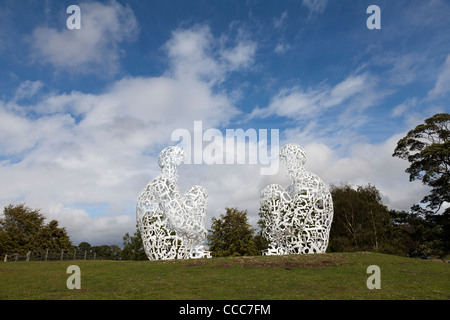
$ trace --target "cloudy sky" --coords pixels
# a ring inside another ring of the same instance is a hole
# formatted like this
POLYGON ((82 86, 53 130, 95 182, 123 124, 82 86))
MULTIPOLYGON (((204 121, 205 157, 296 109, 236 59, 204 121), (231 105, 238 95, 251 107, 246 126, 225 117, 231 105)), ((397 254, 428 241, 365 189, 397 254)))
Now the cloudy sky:
MULTIPOLYGON (((137 196, 145 185, 160 173, 156 157, 165 146, 178 144, 170 139, 176 129, 186 129, 193 134, 194 121, 202 121, 202 130, 217 129, 225 136, 227 129, 279 129, 279 144, 294 143, 303 146, 307 153, 306 169, 315 173, 327 184, 376 185, 389 208, 407 210, 428 192, 420 182, 410 182, 406 173, 408 162, 391 156, 398 140, 425 119, 438 112, 449 112, 450 84, 450 5, 449 1, 321 0, 272 1, 233 0, 215 1, 194 0, 105 1, 0 0, 0 205, 24 203, 33 208, 38 208, 50 219, 57 219, 67 230, 74 244, 84 241, 94 244, 122 244, 122 235, 135 231, 135 208, 137 196), (381 29, 368 29, 366 9, 373 3, 381 8, 381 29), (71 14, 65 10, 74 3, 81 9, 81 29, 68 29, 66 23, 71 14)), ((209 191, 207 226, 228 207, 247 209, 251 223, 256 226, 260 191, 269 183, 289 184, 284 165, 273 175, 261 175, 261 163, 251 164, 187 164, 179 170, 179 185, 181 193, 197 183, 209 191)), ((258 144, 265 144, 264 137, 258 136, 258 144)))

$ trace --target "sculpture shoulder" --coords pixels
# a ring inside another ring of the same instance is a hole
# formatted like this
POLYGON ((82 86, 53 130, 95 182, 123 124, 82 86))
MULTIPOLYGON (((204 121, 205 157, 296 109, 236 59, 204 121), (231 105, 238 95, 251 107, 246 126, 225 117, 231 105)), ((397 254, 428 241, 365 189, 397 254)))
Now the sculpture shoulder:
POLYGON ((319 176, 309 171, 305 170, 303 174, 296 182, 301 185, 310 187, 311 188, 320 190, 324 192, 329 192, 327 186, 319 176))
POLYGON ((141 191, 139 198, 141 198, 146 197, 144 198, 154 197, 158 194, 163 194, 169 191, 175 191, 179 190, 175 182, 171 181, 165 177, 161 176, 159 176, 152 179, 141 191))
POLYGON ((261 191, 261 197, 264 201, 265 199, 282 198, 288 200, 288 198, 290 198, 288 193, 287 192, 283 187, 278 184, 271 184, 267 186, 261 191))

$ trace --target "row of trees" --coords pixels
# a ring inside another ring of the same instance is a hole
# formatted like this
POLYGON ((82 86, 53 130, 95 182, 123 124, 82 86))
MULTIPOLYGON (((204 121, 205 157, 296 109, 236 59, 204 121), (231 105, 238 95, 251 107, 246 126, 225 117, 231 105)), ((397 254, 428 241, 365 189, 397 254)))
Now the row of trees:
POLYGON ((6 254, 18 253, 20 255, 26 255, 28 251, 43 251, 47 249, 88 251, 91 254, 95 252, 98 258, 111 259, 121 259, 121 249, 115 245, 110 245, 92 246, 86 242, 81 242, 78 246, 74 246, 64 227, 59 227, 58 221, 52 220, 47 224, 43 223, 46 218, 39 210, 28 207, 24 204, 15 205, 11 204, 4 208, 3 215, 0 219, 0 256, 2 257, 6 254))
MULTIPOLYGON (((359 251, 369 251, 413 257, 427 255, 442 257, 449 253, 449 242, 445 234, 445 228, 417 212, 411 212, 392 210, 383 204, 379 190, 374 185, 359 186, 355 188, 348 184, 342 184, 338 186, 332 186, 330 190, 332 194, 334 205, 334 216, 330 234, 328 252, 359 251)), ((225 212, 218 218, 213 217, 211 227, 208 231, 207 243, 212 254, 217 257, 230 256, 260 255, 262 251, 268 248, 268 243, 258 231, 250 225, 246 210, 240 210, 236 208, 225 208, 225 212)), ((124 238, 124 248, 121 253, 124 259, 139 260, 147 259, 143 249, 141 238, 138 231, 132 236, 126 234, 124 238)))
MULTIPOLYGON (((442 226, 418 213, 392 210, 383 205, 379 191, 372 185, 353 187, 348 184, 330 187, 334 204, 334 217, 330 235, 328 251, 332 252, 353 251, 372 251, 407 256, 433 255, 443 256, 449 253, 448 239, 442 226)), ((42 223, 45 217, 37 210, 33 210, 21 204, 17 206, 8 205, 4 210, 4 218, 0 219, 0 255, 18 252, 24 255, 28 251, 36 251, 48 248, 95 252, 98 257, 120 260, 147 260, 138 230, 132 235, 126 233, 123 238, 123 250, 115 245, 92 246, 86 242, 81 242, 77 247, 73 246, 64 228, 59 228, 57 221, 53 220, 46 224, 42 223)), ((260 255, 262 250, 267 249, 268 243, 257 230, 250 225, 247 215, 247 211, 236 208, 226 208, 219 218, 212 218, 212 224, 207 236, 207 243, 214 256, 231 256, 260 255)))
POLYGON ((399 211, 390 209, 383 205, 379 191, 373 185, 359 186, 355 189, 346 183, 340 186, 332 186, 331 191, 334 204, 334 217, 330 235, 329 251, 333 252, 346 251, 373 251, 408 256, 432 255, 442 257, 449 253, 449 241, 445 239, 444 228, 428 219, 424 216, 414 212, 399 211))
POLYGON ((0 252, 1 256, 6 254, 17 253, 23 255, 30 251, 35 251, 44 250, 48 248, 55 249, 71 249, 73 246, 65 229, 59 227, 57 220, 52 220, 47 224, 44 223, 45 217, 39 210, 35 210, 28 207, 24 204, 14 205, 10 204, 4 208, 3 216, 0 220, 0 252))
MULTIPOLYGON (((357 251, 369 251, 407 256, 415 256, 428 255, 443 257, 449 253, 449 240, 444 226, 415 212, 411 212, 391 210, 382 203, 380 192, 373 185, 359 186, 355 188, 348 184, 330 187, 334 204, 334 216, 330 234, 328 252, 357 251)), ((261 231, 255 234, 255 230, 249 224, 246 211, 240 211, 236 208, 226 208, 226 213, 221 215, 219 219, 213 218, 211 228, 208 235, 208 243, 214 256, 247 255, 258 255, 269 246, 267 242, 261 235, 261 231)))

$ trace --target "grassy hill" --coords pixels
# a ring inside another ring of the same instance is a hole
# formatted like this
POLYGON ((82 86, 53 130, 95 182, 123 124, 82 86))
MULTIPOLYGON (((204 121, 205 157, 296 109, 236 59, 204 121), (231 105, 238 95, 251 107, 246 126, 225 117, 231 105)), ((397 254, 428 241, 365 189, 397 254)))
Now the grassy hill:
POLYGON ((450 299, 450 264, 442 262, 405 258, 391 255, 359 252, 361 253, 338 253, 311 255, 236 257, 175 261, 85 261, 81 260, 52 262, 0 262, 0 299, 195 299, 236 299, 240 300, 279 299, 285 300, 310 299, 450 299), (81 289, 68 290, 66 280, 71 275, 66 273, 67 267, 74 264, 79 265, 81 272, 81 289), (378 265, 381 271, 381 289, 369 290, 366 285, 367 278, 371 275, 366 272, 368 265, 378 265))

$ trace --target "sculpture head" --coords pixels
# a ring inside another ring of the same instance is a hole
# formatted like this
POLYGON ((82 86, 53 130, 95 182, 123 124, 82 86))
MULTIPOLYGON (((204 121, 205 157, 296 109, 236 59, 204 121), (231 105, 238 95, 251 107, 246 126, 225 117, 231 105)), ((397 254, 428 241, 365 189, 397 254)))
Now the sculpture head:
POLYGON ((293 144, 287 144, 281 148, 279 156, 280 160, 285 164, 288 170, 288 175, 291 179, 295 179, 300 174, 303 172, 306 161, 306 154, 303 148, 297 145, 293 144))
POLYGON ((161 169, 162 175, 163 175, 172 180, 177 180, 177 167, 181 166, 186 160, 186 154, 180 147, 170 146, 163 149, 160 153, 158 159, 158 163, 161 169))

